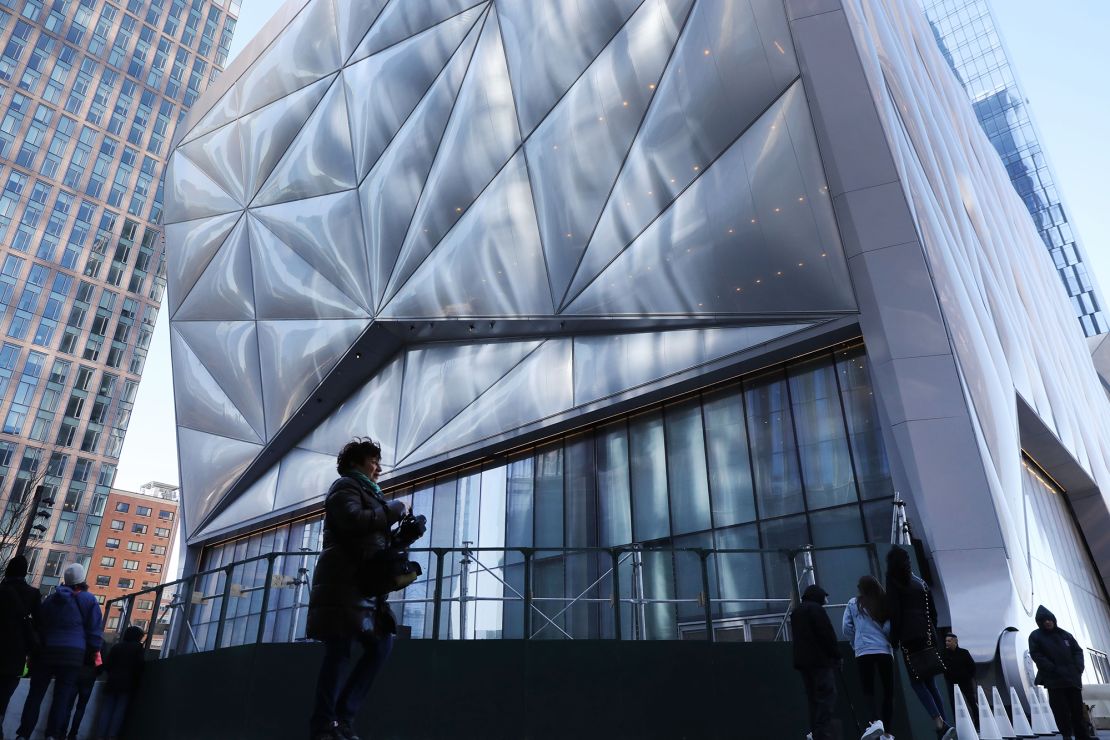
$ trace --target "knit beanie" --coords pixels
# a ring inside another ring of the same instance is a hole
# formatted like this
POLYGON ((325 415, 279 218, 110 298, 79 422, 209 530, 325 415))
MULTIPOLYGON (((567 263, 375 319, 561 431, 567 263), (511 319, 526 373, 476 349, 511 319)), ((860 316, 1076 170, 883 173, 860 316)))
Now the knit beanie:
POLYGON ((80 563, 73 563, 66 567, 63 572, 63 581, 66 586, 74 586, 85 582, 86 576, 85 568, 80 563))

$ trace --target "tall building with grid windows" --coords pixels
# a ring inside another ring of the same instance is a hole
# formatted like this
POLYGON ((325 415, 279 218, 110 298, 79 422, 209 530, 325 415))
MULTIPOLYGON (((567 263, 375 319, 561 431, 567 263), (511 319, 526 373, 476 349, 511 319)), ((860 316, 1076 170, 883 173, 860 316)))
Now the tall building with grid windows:
POLYGON ((1012 183, 1028 209, 1060 275, 1085 334, 1091 336, 1107 332, 1110 327, 1104 314, 1099 292, 1085 266, 1085 255, 1078 236, 1070 222, 1053 174, 1039 141, 1027 102, 1008 59, 1002 40, 991 14, 988 0, 921 0, 943 55, 963 85, 983 129, 1002 158, 1012 183))
POLYGON ((33 526, 28 552, 33 582, 45 590, 58 582, 63 564, 76 560, 90 564, 165 286, 161 180, 174 128, 226 62, 239 10, 239 0, 0 0, 0 393, 0 556, 13 551, 29 518, 33 526))

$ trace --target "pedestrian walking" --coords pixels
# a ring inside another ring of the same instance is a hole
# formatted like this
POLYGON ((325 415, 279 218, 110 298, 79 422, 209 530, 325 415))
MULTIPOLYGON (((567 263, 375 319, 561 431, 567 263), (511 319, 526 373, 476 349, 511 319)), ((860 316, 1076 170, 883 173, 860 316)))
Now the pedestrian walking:
POLYGON ((852 646, 858 672, 869 712, 868 725, 860 740, 872 740, 892 738, 888 731, 892 725, 893 709, 893 655, 889 639, 890 625, 887 613, 885 592, 877 580, 868 574, 860 578, 857 585, 858 595, 849 600, 842 619, 842 633, 852 646), (876 697, 876 677, 878 677, 881 699, 876 697))
POLYGON ((815 584, 805 588, 800 604, 791 611, 790 619, 793 644, 793 660, 795 669, 800 672, 807 698, 812 740, 840 740, 839 723, 836 718, 837 685, 836 674, 841 660, 835 631, 824 607, 828 596, 825 590, 815 584))
POLYGON ((890 640, 893 647, 900 648, 913 690, 935 725, 937 737, 946 740, 955 738, 955 730, 944 716, 943 703, 934 678, 945 671, 935 626, 937 614, 927 584, 913 572, 908 551, 894 546, 887 555, 886 593, 891 625, 890 640))
POLYGON ((306 636, 324 642, 324 657, 318 677, 313 714, 310 721, 313 740, 359 740, 353 729, 354 720, 378 673, 391 653, 396 626, 395 618, 387 602, 388 589, 383 593, 367 584, 388 580, 388 552, 399 547, 406 547, 424 533, 423 517, 419 517, 419 530, 404 536, 390 529, 406 515, 403 502, 385 499, 377 482, 381 469, 381 449, 374 441, 360 437, 346 444, 337 457, 338 478, 332 485, 326 497, 322 552, 317 562, 311 591, 306 636), (348 673, 354 643, 361 644, 362 655, 348 673))
POLYGON ((3 579, 0 583, 0 725, 2 725, 8 705, 26 668, 28 656, 36 650, 38 642, 37 626, 41 597, 39 591, 25 582, 29 563, 23 555, 17 555, 8 562, 3 579))
POLYGON ((131 625, 124 632, 123 639, 110 650, 104 663, 103 669, 107 676, 103 689, 99 712, 96 724, 98 738, 112 740, 119 737, 131 699, 139 687, 141 677, 144 666, 144 648, 142 642, 145 633, 139 626, 131 625))
POLYGON ((82 565, 74 562, 63 570, 63 585, 57 586, 54 592, 41 603, 39 623, 42 647, 32 659, 30 685, 16 738, 30 738, 38 722, 41 706, 50 682, 54 681, 53 697, 45 732, 46 739, 59 739, 65 737, 69 715, 75 696, 81 666, 94 664, 96 654, 102 643, 102 615, 95 597, 86 591, 74 588, 85 584, 86 573, 82 565))
POLYGON ((1071 634, 1059 627, 1054 614, 1042 605, 1038 607, 1035 617, 1038 628, 1031 633, 1028 641, 1030 655, 1038 669, 1034 682, 1047 688, 1049 701, 1055 721, 1064 740, 1088 740, 1087 719, 1082 697, 1082 674, 1084 670, 1084 656, 1082 648, 1071 634))
MULTIPOLYGON (((944 674, 948 688, 948 695, 954 699, 954 691, 957 686, 962 694, 969 709, 977 706, 977 692, 975 679, 976 671, 976 663, 968 650, 959 647, 958 636, 950 631, 945 637, 945 649, 943 655, 945 670, 944 674)), ((979 728, 979 719, 977 711, 971 711, 972 719, 977 729, 979 728)))

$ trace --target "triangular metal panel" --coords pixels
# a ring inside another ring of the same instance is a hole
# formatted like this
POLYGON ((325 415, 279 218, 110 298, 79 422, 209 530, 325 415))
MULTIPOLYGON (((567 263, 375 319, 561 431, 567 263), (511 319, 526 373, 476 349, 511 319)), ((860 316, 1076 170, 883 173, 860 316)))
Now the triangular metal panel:
POLYGON ((452 17, 478 5, 482 10, 489 4, 484 0, 420 0, 420 2, 400 2, 393 0, 383 11, 350 58, 348 65, 394 45, 452 17))
POLYGON ((429 438, 446 423, 504 376, 541 344, 541 340, 514 342, 494 342, 454 345, 433 345, 412 349, 406 353, 399 429, 397 443, 397 456, 402 459, 429 438))
POLYGON ((364 320, 329 319, 293 321, 258 321, 258 337, 267 438, 271 439, 314 390, 318 388, 326 375, 371 322, 364 320))
POLYGON ((267 205, 332 193, 355 187, 356 182, 347 108, 343 85, 333 82, 321 101, 252 201, 252 205, 267 205))
POLYGON ((168 292, 170 315, 174 314, 211 259, 220 248, 241 214, 237 211, 204 220, 172 223, 165 226, 165 238, 170 247, 166 249, 168 292))
POLYGON ((171 328, 171 350, 175 407, 178 425, 260 444, 262 440, 255 432, 227 395, 177 332, 171 328))
POLYGON ((341 58, 345 60, 349 59, 360 42, 374 23, 389 0, 334 0, 337 20, 341 58))
POLYGON ((552 292, 558 301, 564 295, 635 136, 675 44, 693 0, 646 0, 525 143, 525 147, 552 292))
POLYGON ((185 299, 173 318, 180 320, 246 320, 254 318, 252 278, 249 243, 244 219, 240 219, 223 245, 210 262, 185 299))
POLYGON ((550 315, 554 312, 523 154, 519 152, 490 185, 380 313, 385 318, 475 317, 506 316, 520 317, 550 315))
POLYGON ((595 277, 698 176, 785 90, 786 85, 775 78, 767 58, 778 51, 766 48, 750 3, 712 3, 696 3, 616 184, 574 278, 567 300, 578 294, 595 277))
POLYGON ((279 469, 279 465, 274 465, 262 477, 236 498, 206 526, 190 535, 191 540, 203 539, 206 535, 233 527, 238 527, 250 521, 269 514, 273 511, 279 469))
POLYGON ((237 409, 246 419, 260 440, 265 434, 262 387, 256 324, 252 321, 196 322, 174 321, 172 326, 227 395, 237 409))
POLYGON ((574 338, 574 404, 580 405, 601 399, 734 354, 808 327, 808 322, 795 324, 658 331, 616 335, 589 335, 574 338))
POLYGON ((369 312, 371 289, 358 195, 357 191, 351 190, 334 194, 300 200, 264 208, 251 209, 250 215, 256 218, 317 271, 369 312))
POLYGON ((802 313, 833 314, 857 310, 839 237, 831 218, 814 216, 830 209, 827 193, 819 192, 823 182, 807 182, 821 173, 798 162, 798 151, 817 152, 812 125, 800 126, 798 131, 788 130, 784 107, 806 104, 801 84, 797 83, 592 284, 564 312, 575 315, 682 315, 713 314, 783 316, 802 313))
MULTIPOLYGON (((611 0, 607 2, 583 2, 579 0, 498 0, 495 4, 502 28, 508 65, 516 95, 521 128, 525 136, 537 125, 641 4, 644 0, 611 0)), ((650 0, 647 5, 654 5, 654 0, 650 0)))
POLYGON ((404 363, 403 356, 398 356, 350 396, 308 435, 300 442, 299 446, 322 454, 336 455, 346 443, 356 436, 369 436, 381 446, 383 467, 392 467, 396 460, 395 447, 400 404, 402 396, 402 370, 404 363))
POLYGON ((358 180, 366 175, 441 72, 481 14, 480 8, 475 8, 457 15, 419 34, 343 70, 343 79, 351 121, 351 132, 358 180))
POLYGON ((236 86, 241 89, 240 112, 249 113, 336 71, 342 64, 338 40, 335 11, 331 0, 311 0, 306 6, 236 82, 236 86))
POLYGON ((243 156, 238 122, 233 122, 179 147, 181 151, 219 184, 222 189, 234 198, 240 206, 246 204, 245 193, 243 156))
POLYGON ((244 164, 245 193, 248 201, 253 198, 287 150, 335 79, 333 75, 312 83, 240 119, 239 124, 244 164))
POLYGON ((404 243, 386 293, 389 297, 404 283, 510 158, 520 143, 512 91, 495 14, 486 15, 478 44, 404 243))
POLYGON ((366 236, 373 293, 373 306, 380 306, 388 279, 392 271, 445 129, 480 32, 475 26, 418 106, 396 135, 360 186, 359 193, 366 236))
POLYGON ((193 162, 179 149, 171 156, 165 179, 166 184, 164 222, 169 224, 228 213, 242 209, 240 204, 217 184, 214 179, 193 162))
POLYGON ((515 368, 445 425, 424 444, 400 463, 406 465, 511 431, 572 408, 573 404, 572 379, 572 341, 568 339, 548 339, 515 368))
POLYGON ((235 481, 262 450, 263 446, 178 426, 177 431, 182 498, 186 528, 197 527, 210 513, 235 481))
POLYGON ((281 462, 274 507, 275 512, 297 505, 302 505, 311 501, 318 501, 322 503, 332 483, 337 477, 335 455, 326 455, 299 448, 294 448, 284 455, 281 462))
POLYGON ((182 143, 186 143, 235 120, 238 115, 239 108, 240 90, 239 85, 232 85, 227 91, 182 138, 182 143))
POLYGON ((257 319, 353 318, 368 318, 369 314, 357 305, 251 215, 248 220, 254 283, 255 312, 257 319))

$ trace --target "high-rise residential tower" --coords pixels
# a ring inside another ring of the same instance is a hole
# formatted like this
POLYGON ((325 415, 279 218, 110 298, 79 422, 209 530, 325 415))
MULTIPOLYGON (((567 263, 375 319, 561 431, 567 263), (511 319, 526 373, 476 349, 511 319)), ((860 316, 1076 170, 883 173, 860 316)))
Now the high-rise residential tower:
POLYGON ((162 173, 176 125, 225 63, 239 10, 239 0, 24 0, 0 0, 0 451, 0 556, 12 552, 31 519, 29 550, 33 582, 45 589, 55 584, 66 561, 88 562, 98 534, 165 286, 162 236, 162 173))
POLYGON ((1039 141, 1027 102, 1008 59, 987 0, 921 0, 943 54, 965 89, 978 120, 1001 157, 1013 184, 1028 209, 1060 275, 1085 334, 1091 336, 1106 332, 1110 327, 1104 314, 1099 293, 1084 264, 1086 258, 1057 188, 1056 181, 1039 141))

